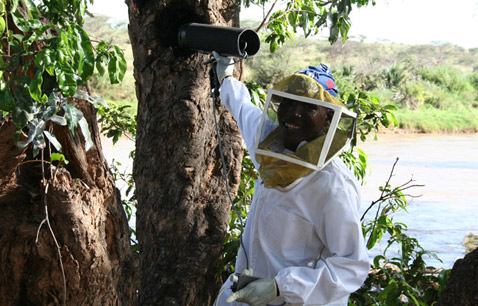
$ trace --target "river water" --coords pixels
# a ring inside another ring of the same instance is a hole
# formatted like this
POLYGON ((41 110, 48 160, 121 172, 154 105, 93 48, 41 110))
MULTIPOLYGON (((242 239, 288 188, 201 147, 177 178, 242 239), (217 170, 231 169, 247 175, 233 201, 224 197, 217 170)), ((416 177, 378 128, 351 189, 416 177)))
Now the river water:
MULTIPOLYGON (((409 189, 406 193, 419 197, 409 198, 408 213, 402 212, 396 214, 393 220, 405 223, 408 227, 408 235, 417 239, 425 250, 435 252, 443 262, 438 261, 432 258, 426 259, 427 263, 436 267, 451 268, 456 260, 463 257, 465 253, 465 248, 463 244, 464 237, 471 232, 478 234, 478 134, 439 135, 427 134, 380 134, 377 141, 369 140, 359 146, 367 153, 372 171, 367 180, 367 184, 362 189, 362 210, 366 209, 372 201, 379 197, 378 187, 383 185, 388 178, 394 162, 399 157, 391 182, 392 186, 399 186, 413 179, 413 184, 420 184, 425 186, 409 189)), ((381 247, 386 247, 385 242, 381 242, 381 247)))
MULTIPOLYGON (((394 162, 399 157, 391 182, 393 186, 401 185, 413 179, 413 184, 425 185, 411 189, 406 193, 420 197, 409 198, 408 212, 398 212, 393 219, 404 223, 408 226, 407 234, 418 239, 424 249, 435 252, 443 262, 430 258, 425 258, 427 263, 436 267, 451 268, 456 260, 464 256, 465 250, 463 243, 464 237, 471 232, 478 234, 478 134, 435 135, 431 134, 380 134, 377 141, 369 140, 359 145, 367 154, 371 168, 371 172, 367 179, 367 184, 362 187, 362 212, 366 209, 372 201, 379 197, 378 187, 384 184, 388 178, 394 162)), ((110 163, 113 158, 122 163, 121 169, 131 172, 132 162, 127 156, 134 147, 134 143, 127 139, 121 139, 114 147, 108 139, 103 139, 103 150, 106 158, 110 163)), ((386 247, 384 240, 377 249, 386 247)), ((134 226, 134 219, 129 223, 134 226)), ((119 185, 120 189, 125 187, 119 185)))

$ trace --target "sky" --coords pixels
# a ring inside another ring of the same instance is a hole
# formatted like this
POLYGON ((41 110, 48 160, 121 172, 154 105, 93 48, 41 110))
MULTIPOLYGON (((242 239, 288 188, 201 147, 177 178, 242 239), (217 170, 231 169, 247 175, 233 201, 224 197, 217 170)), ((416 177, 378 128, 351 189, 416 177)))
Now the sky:
MULTIPOLYGON (((478 48, 478 0, 376 0, 377 4, 359 8, 354 7, 351 15, 352 25, 349 36, 358 38, 362 36, 368 42, 392 42, 410 44, 450 43, 467 48, 478 48)), ((94 13, 106 15, 118 20, 128 21, 127 7, 123 0, 95 0, 94 4, 89 10, 94 13)), ((241 11, 241 18, 258 19, 262 17, 262 11, 256 7, 241 11)))

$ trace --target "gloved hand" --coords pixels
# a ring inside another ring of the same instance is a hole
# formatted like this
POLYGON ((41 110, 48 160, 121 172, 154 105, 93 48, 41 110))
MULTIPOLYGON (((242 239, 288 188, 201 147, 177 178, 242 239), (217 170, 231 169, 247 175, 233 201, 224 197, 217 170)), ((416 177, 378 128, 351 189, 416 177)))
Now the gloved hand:
POLYGON ((236 301, 246 303, 251 306, 264 306, 275 299, 278 294, 277 285, 275 279, 267 279, 263 278, 252 282, 242 289, 234 293, 227 298, 226 302, 230 303, 236 301))
POLYGON ((232 58, 225 57, 214 51, 212 53, 213 55, 216 60, 216 73, 220 84, 222 84, 223 80, 227 77, 233 75, 234 67, 234 62, 232 58))

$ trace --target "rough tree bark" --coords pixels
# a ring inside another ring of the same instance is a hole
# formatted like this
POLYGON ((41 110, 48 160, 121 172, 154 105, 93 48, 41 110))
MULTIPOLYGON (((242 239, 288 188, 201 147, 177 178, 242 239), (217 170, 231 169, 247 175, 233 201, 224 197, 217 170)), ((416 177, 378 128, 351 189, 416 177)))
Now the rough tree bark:
MULTIPOLYGON (((95 145, 89 152, 84 152, 84 141, 79 130, 76 137, 72 136, 67 127, 54 126, 54 133, 62 145, 65 157, 71 163, 58 169, 45 164, 46 182, 42 182, 42 163, 31 157, 31 149, 20 149, 12 142, 15 128, 11 122, 5 122, 0 125, 0 208, 2 212, 0 216, 0 305, 64 305, 64 284, 57 248, 47 223, 42 223, 47 208, 52 230, 59 244, 66 281, 67 305, 132 305, 135 300, 136 259, 130 248, 127 221, 119 199, 119 195, 102 153, 94 109, 88 102, 77 102, 77 107, 82 110, 89 123, 95 145), (50 185, 45 194, 45 183, 50 185)), ((47 148, 45 157, 49 156, 47 148)))
POLYGON ((449 279, 438 303, 439 306, 446 306, 450 305, 457 306, 474 306, 478 305, 478 249, 476 249, 468 254, 462 259, 457 260, 454 265, 449 279))
MULTIPOLYGON (((65 157, 69 161, 68 165, 52 165, 40 162, 40 156, 33 157, 31 147, 20 149, 13 143, 15 127, 11 121, 0 121, 0 305, 134 305, 136 298, 137 268, 139 261, 131 250, 127 220, 120 201, 120 196, 104 158, 96 118, 96 111, 92 105, 83 101, 71 101, 82 111, 88 122, 94 146, 86 153, 84 147, 84 140, 79 129, 74 138, 68 128, 53 124, 48 127, 61 143, 65 157), (47 211, 49 224, 45 221, 47 211)), ((49 160, 51 148, 47 147, 42 154, 45 160, 49 160)), ((21 1, 18 10, 26 8, 21 1)), ((14 25, 9 21, 9 29, 14 29, 14 25)))
MULTIPOLYGON (((217 272, 219 267, 220 254, 229 219, 230 205, 227 198, 215 133, 209 83, 209 67, 204 64, 209 56, 178 49, 177 34, 180 25, 192 22, 220 25, 237 26, 239 10, 235 0, 163 0, 157 1, 131 0, 127 2, 129 9, 129 31, 134 57, 134 70, 138 103, 138 121, 134 175, 138 197, 137 226, 141 267, 139 305, 210 305, 218 290, 217 272)), ((241 139, 237 127, 229 113, 217 103, 219 124, 228 171, 228 178, 232 193, 236 193, 240 178, 240 168, 242 157, 241 139)))

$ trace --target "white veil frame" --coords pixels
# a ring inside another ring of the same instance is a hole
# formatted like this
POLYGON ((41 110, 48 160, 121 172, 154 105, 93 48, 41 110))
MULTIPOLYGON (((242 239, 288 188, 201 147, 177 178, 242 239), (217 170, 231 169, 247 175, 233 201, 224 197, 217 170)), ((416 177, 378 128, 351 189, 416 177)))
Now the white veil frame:
MULTIPOLYGON (((318 171, 327 165, 332 159, 343 151, 343 149, 349 145, 352 137, 352 135, 348 138, 345 145, 332 157, 326 161, 326 158, 335 135, 340 119, 345 116, 356 119, 357 114, 345 108, 335 104, 303 96, 288 93, 272 89, 269 89, 262 115, 261 120, 257 134, 255 146, 255 153, 276 158, 318 171), (327 133, 323 148, 322 149, 317 164, 310 163, 288 156, 284 154, 262 149, 259 148, 263 131, 265 121, 268 120, 268 111, 273 96, 277 96, 302 102, 313 104, 333 110, 334 114, 332 118, 330 126, 327 133)), ((351 133, 355 133, 354 129, 351 133)))

